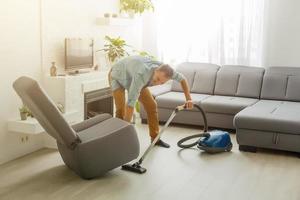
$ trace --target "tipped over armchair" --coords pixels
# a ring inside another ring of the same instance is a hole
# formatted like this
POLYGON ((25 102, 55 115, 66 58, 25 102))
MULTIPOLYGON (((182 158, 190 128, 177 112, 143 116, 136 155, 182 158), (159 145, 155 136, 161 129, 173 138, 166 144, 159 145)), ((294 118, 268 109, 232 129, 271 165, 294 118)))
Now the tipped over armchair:
POLYGON ((22 100, 25 105, 31 110, 35 117, 48 134, 56 139, 59 151, 65 164, 74 171, 81 177, 85 179, 90 179, 99 176, 136 158, 139 153, 139 143, 135 128, 130 124, 122 120, 115 118, 108 114, 103 114, 71 126, 66 121, 54 103, 36 81, 28 77, 20 77, 12 84, 15 90, 22 100))

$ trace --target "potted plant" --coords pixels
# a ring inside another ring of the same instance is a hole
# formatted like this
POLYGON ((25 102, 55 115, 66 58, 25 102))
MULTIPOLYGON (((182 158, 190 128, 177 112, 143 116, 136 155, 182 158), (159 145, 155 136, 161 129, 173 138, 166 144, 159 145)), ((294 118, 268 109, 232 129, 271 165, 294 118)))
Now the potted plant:
POLYGON ((109 37, 110 36, 105 36, 105 41, 106 39, 107 44, 105 44, 103 49, 97 51, 104 51, 107 55, 110 65, 114 63, 117 60, 121 58, 126 55, 128 56, 129 55, 125 48, 127 45, 128 48, 128 45, 126 43, 126 41, 119 37, 115 38, 109 37))
POLYGON ((131 18, 132 17, 137 13, 141 14, 147 10, 149 10, 154 11, 154 7, 151 1, 152 0, 120 0, 120 12, 124 12, 129 14, 131 18))
POLYGON ((19 108, 19 109, 21 120, 26 120, 27 119, 28 111, 29 111, 27 107, 24 105, 23 106, 19 108))

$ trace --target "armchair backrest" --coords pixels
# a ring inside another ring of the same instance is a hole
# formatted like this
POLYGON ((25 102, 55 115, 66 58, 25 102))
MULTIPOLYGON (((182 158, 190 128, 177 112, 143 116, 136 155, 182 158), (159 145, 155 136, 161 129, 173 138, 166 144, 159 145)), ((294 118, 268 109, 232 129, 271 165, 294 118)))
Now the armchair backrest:
POLYGON ((28 77, 22 77, 18 78, 13 84, 13 87, 22 100, 25 105, 30 109, 34 116, 45 130, 49 134, 53 137, 60 143, 65 145, 72 149, 75 148, 76 144, 80 141, 77 136, 75 132, 69 125, 60 112, 55 104, 48 96, 45 92, 40 86, 38 82, 28 77))

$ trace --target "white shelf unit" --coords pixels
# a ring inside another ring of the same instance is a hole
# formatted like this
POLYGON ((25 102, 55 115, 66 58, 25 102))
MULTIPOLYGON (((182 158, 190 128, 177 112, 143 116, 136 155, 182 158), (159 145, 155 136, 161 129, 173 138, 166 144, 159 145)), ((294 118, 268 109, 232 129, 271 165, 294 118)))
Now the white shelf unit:
POLYGON ((131 18, 114 18, 110 17, 110 18, 103 17, 100 17, 96 18, 96 23, 97 25, 106 26, 128 26, 133 25, 135 24, 135 20, 131 18))
MULTIPOLYGON (((8 120, 7 125, 10 132, 18 133, 33 134, 33 135, 38 134, 46 132, 35 118, 29 118, 26 120, 22 120, 14 119, 8 120)), ((77 121, 78 111, 73 111, 75 112, 70 112, 63 114, 66 120, 71 124, 75 124, 77 121)))

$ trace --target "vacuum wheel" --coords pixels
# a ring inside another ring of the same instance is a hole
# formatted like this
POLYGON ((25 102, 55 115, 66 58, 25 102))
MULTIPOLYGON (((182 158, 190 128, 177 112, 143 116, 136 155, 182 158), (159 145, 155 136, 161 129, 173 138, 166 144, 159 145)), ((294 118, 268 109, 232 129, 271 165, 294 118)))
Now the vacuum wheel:
POLYGON ((232 150, 233 145, 231 143, 226 149, 226 150, 224 151, 229 152, 232 150))

